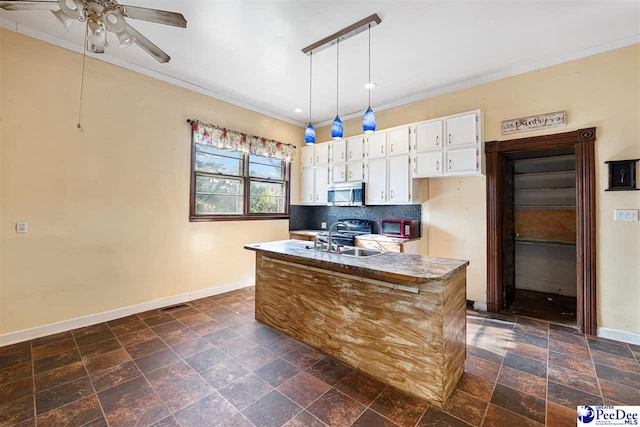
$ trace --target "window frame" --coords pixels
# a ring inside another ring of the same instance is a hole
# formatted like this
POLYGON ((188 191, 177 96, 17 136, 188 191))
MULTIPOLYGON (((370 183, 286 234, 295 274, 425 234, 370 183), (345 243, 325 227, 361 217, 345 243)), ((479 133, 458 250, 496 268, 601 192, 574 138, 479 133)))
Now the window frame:
POLYGON ((276 180, 265 178, 251 177, 249 174, 250 153, 241 153, 241 158, 243 173, 240 175, 231 175, 211 173, 209 175, 222 177, 239 178, 243 180, 243 214, 196 214, 196 178, 199 173, 208 174, 205 172, 199 172, 195 170, 196 156, 196 144, 191 143, 191 154, 190 205, 189 222, 223 221, 265 220, 282 219, 290 219, 290 211, 291 163, 283 160, 285 180, 276 180), (285 186, 285 213, 250 213, 250 187, 251 181, 270 183, 279 183, 284 182, 285 186))

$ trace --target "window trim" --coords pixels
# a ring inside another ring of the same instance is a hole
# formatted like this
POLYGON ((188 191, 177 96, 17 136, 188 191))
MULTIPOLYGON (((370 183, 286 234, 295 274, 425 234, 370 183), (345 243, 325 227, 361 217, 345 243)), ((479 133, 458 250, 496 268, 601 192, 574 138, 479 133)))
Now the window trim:
MULTIPOLYGON (((242 160, 243 174, 236 177, 243 179, 243 207, 245 214, 240 215, 230 214, 196 214, 195 210, 196 202, 196 181, 197 171, 195 170, 196 152, 196 144, 192 143, 191 148, 190 195, 189 222, 227 221, 261 220, 290 219, 290 214, 291 162, 284 161, 285 175, 285 213, 257 213, 251 214, 249 209, 250 207, 250 186, 251 180, 265 182, 274 182, 274 180, 259 178, 251 178, 249 175, 249 153, 242 153, 242 160)), ((219 176, 227 176, 223 174, 219 176)))

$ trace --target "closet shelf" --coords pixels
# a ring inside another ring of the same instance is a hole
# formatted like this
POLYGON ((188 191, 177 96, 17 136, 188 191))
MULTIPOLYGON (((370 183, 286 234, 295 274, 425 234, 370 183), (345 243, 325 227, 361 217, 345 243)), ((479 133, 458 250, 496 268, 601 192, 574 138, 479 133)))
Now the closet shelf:
POLYGON ((548 240, 530 239, 516 238, 515 241, 517 244, 536 245, 554 246, 573 247, 577 246, 575 242, 570 242, 556 241, 548 240))

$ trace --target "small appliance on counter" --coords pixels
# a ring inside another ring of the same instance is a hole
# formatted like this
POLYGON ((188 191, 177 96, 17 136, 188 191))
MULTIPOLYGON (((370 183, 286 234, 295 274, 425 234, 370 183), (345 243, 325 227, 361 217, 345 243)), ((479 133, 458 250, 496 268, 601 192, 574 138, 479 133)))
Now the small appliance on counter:
POLYGON ((348 182, 344 183, 332 184, 328 186, 328 206, 363 206, 364 204, 365 190, 363 182, 348 182))
POLYGON ((404 219, 394 219, 386 218, 381 220, 380 225, 380 234, 385 236, 405 238, 416 238, 420 237, 420 221, 404 219))
MULTIPOLYGON (((355 237, 359 235, 371 234, 373 229, 373 222, 369 220, 357 219, 341 219, 340 221, 349 225, 350 230, 347 230, 346 227, 341 226, 337 226, 332 235, 332 243, 339 244, 345 246, 355 246, 355 237)), ((318 236, 328 238, 328 231, 323 231, 318 233, 318 236)))

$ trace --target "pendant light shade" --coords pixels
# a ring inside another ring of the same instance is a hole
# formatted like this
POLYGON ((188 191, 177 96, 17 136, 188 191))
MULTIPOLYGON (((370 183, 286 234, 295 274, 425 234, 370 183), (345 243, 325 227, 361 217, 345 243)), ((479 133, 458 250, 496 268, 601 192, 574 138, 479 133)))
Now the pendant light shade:
POLYGON ((315 144, 316 140, 316 135, 315 130, 311 122, 311 110, 312 102, 311 104, 312 94, 312 57, 313 53, 309 54, 310 63, 310 67, 309 90, 309 123, 305 131, 305 144, 310 145, 315 144))
POLYGON ((363 121, 363 129, 364 133, 371 133, 375 132, 376 128, 376 120, 375 115, 371 107, 369 107, 364 114, 363 121))
POLYGON ((371 80, 371 24, 369 24, 368 33, 369 31, 369 62, 368 66, 369 74, 369 78, 366 87, 369 92, 369 103, 368 108, 365 112, 363 118, 363 133, 371 133, 375 132, 376 128, 376 120, 374 111, 371 108, 371 89, 376 86, 371 80))
POLYGON ((342 138, 344 129, 343 124, 341 120, 337 115, 332 124, 331 129, 332 138, 337 140, 342 138))
POLYGON ((332 139, 336 140, 342 138, 344 129, 343 124, 339 116, 338 108, 339 102, 339 39, 336 43, 337 60, 336 63, 336 117, 333 122, 331 128, 332 139))

